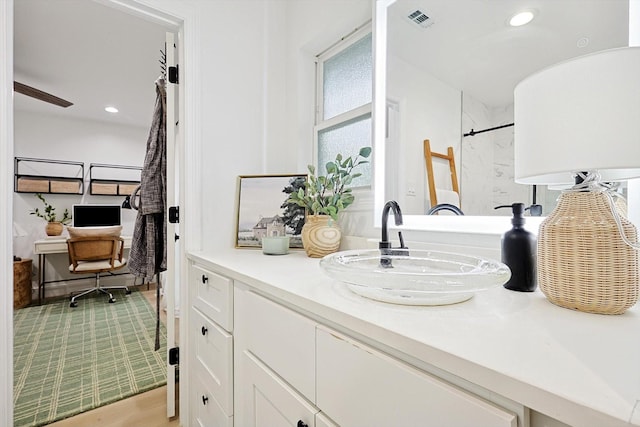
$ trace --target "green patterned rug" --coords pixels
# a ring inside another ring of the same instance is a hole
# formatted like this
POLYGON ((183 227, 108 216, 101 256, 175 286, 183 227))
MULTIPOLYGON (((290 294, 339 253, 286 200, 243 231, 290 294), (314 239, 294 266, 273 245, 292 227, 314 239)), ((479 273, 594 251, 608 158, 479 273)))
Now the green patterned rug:
POLYGON ((26 308, 14 311, 14 426, 41 426, 166 384, 166 329, 161 324, 161 350, 154 352, 156 318, 154 309, 140 292, 134 292, 130 295, 117 294, 117 302, 110 305, 104 295, 93 298, 81 298, 77 308, 70 308, 67 299, 45 305, 26 308))

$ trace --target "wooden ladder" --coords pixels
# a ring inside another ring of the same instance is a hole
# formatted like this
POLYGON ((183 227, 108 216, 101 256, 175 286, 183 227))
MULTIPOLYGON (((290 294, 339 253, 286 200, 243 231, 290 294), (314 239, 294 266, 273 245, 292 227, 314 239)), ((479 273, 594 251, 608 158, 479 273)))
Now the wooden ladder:
POLYGON ((448 160, 450 169, 452 185, 452 190, 459 195, 459 191, 453 147, 447 147, 447 154, 443 154, 431 151, 429 139, 424 139, 424 155, 426 164, 430 201, 431 207, 438 205, 433 166, 433 157, 448 160))

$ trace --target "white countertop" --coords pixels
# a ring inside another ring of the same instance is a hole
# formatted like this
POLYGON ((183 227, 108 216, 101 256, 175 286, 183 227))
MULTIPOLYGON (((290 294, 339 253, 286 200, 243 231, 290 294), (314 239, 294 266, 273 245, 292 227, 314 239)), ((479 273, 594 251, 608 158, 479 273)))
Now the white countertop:
POLYGON ((192 253, 189 258, 232 278, 240 281, 300 312, 342 327, 402 354, 406 360, 416 359, 448 372, 570 425, 601 427, 631 425, 640 426, 640 303, 622 315, 612 316, 589 314, 561 308, 549 303, 541 292, 527 293, 514 292, 498 287, 478 294, 468 301, 448 306, 432 307, 414 307, 393 305, 366 299, 353 293, 343 284, 329 279, 320 268, 318 259, 308 258, 303 251, 296 251, 284 256, 266 256, 258 250, 230 249, 213 253, 192 253))

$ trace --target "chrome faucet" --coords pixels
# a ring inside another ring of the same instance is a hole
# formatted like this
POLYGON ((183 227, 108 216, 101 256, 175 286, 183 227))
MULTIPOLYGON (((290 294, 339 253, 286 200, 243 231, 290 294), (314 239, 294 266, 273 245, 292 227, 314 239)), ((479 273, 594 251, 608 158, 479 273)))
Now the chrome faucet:
POLYGON ((408 248, 405 246, 403 237, 400 231, 398 233, 400 243, 400 247, 396 248, 392 248, 391 243, 388 237, 388 221, 389 211, 393 211, 395 223, 395 225, 402 225, 403 221, 401 209, 396 201, 388 201, 384 206, 382 213, 382 223, 381 240, 379 243, 379 248, 382 256, 379 264, 383 267, 388 268, 392 267, 391 260, 392 259, 384 257, 384 255, 408 255, 408 248))

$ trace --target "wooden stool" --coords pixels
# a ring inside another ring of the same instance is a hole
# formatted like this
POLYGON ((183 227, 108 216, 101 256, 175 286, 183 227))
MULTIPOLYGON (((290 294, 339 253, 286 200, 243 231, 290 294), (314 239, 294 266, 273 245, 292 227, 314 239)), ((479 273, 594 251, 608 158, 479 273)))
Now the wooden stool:
POLYGON ((24 259, 20 261, 14 261, 13 265, 14 275, 14 309, 22 308, 30 304, 32 300, 32 284, 31 280, 32 274, 32 259, 24 259))

